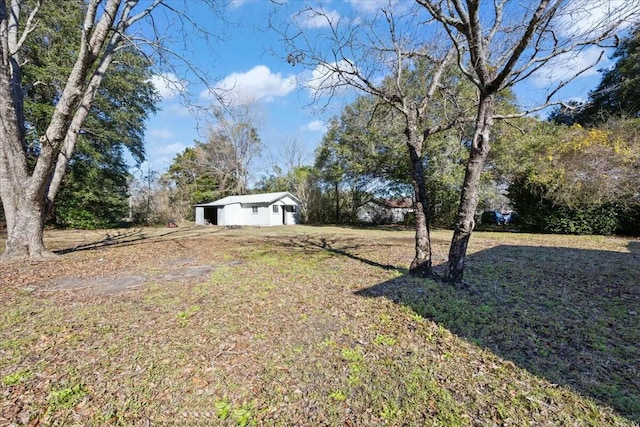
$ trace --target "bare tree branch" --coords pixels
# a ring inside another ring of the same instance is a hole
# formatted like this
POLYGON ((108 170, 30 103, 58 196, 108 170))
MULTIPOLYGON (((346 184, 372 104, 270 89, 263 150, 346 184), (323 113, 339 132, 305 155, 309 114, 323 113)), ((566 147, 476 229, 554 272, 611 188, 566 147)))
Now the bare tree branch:
MULTIPOLYGON (((34 7, 31 11, 27 20, 25 24, 25 27, 19 39, 14 44, 10 49, 10 55, 15 55, 22 46, 31 32, 36 28, 35 22, 35 18, 42 4, 42 0, 38 0, 34 7)), ((20 4, 19 0, 13 0, 12 10, 19 10, 20 4)), ((15 14, 15 20, 14 24, 17 30, 19 12, 15 14)), ((11 16, 14 16, 13 12, 11 16)))

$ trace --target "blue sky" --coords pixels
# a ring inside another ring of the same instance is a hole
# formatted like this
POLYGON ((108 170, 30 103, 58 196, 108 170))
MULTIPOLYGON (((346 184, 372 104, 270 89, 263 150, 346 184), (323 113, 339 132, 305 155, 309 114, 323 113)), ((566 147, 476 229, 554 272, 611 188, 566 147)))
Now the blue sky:
MULTIPOLYGON (((261 158, 257 161, 258 176, 271 167, 273 157, 278 157, 281 147, 291 144, 295 140, 304 150, 309 164, 313 161, 313 152, 326 130, 326 121, 340 109, 320 113, 312 105, 308 91, 297 86, 296 81, 303 69, 292 67, 281 54, 284 50, 275 33, 267 30, 267 18, 273 7, 267 0, 252 1, 237 1, 227 8, 225 16, 230 25, 216 24, 221 39, 205 43, 194 36, 194 42, 201 43, 196 50, 196 65, 211 78, 210 85, 217 88, 230 89, 233 93, 223 92, 229 97, 236 93, 248 94, 260 119, 258 121, 259 133, 264 146, 261 158)), ((205 85, 192 77, 188 83, 174 73, 168 75, 170 81, 159 76, 155 79, 156 85, 162 96, 159 112, 148 121, 145 140, 149 168, 161 172, 165 171, 176 154, 193 145, 194 140, 206 140, 206 117, 194 117, 174 87, 184 85, 195 102, 204 105, 213 102, 205 85)), ((200 19, 205 24, 208 19, 200 19)))
MULTIPOLYGON (((224 92, 227 97, 250 96, 259 119, 258 130, 264 145, 262 155, 254 165, 254 180, 269 171, 273 162, 287 145, 295 141, 304 150, 308 164, 313 161, 313 152, 326 131, 326 125, 330 117, 339 113, 344 105, 353 99, 353 93, 342 93, 332 99, 328 109, 321 111, 312 102, 311 93, 296 83, 307 79, 312 70, 288 64, 285 48, 279 36, 268 28, 269 18, 280 25, 292 20, 294 12, 307 4, 301 0, 288 0, 273 16, 274 5, 266 0, 235 0, 225 10, 225 22, 220 22, 202 5, 196 2, 189 2, 189 14, 198 24, 220 37, 207 43, 192 33, 173 41, 173 48, 188 58, 203 73, 211 86, 229 90, 224 92)), ((162 173, 167 169, 175 155, 193 144, 195 140, 206 140, 206 120, 199 118, 188 108, 175 87, 183 88, 196 103, 205 106, 216 101, 210 97, 205 83, 184 72, 179 65, 175 71, 156 76, 154 81, 162 97, 160 111, 148 121, 145 140, 148 161, 142 166, 162 173)), ((543 96, 548 85, 560 78, 562 73, 594 60, 599 54, 599 49, 589 49, 562 66, 531 78, 528 83, 517 88, 516 93, 522 104, 533 104, 543 96)), ((351 19, 366 18, 382 5, 388 4, 388 0, 334 0, 324 2, 324 11, 334 19, 348 15, 351 19)), ((585 99, 600 79, 594 68, 567 87, 560 95, 565 99, 574 98, 585 99)), ((316 16, 301 15, 296 21, 311 37, 325 29, 316 16)), ((593 10, 567 26, 577 25, 598 16, 598 10, 593 10)), ((410 2, 400 1, 400 6, 410 2)))

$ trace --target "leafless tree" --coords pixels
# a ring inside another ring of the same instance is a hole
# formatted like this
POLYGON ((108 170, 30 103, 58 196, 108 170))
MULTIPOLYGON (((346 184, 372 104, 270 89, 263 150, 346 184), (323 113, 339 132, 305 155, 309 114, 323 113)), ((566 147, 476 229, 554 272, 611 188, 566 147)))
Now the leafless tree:
MULTIPOLYGON (((474 0, 416 0, 446 31, 457 52, 457 59, 460 70, 477 88, 479 95, 473 135, 453 238, 450 246, 447 277, 450 282, 463 281, 464 264, 468 244, 475 225, 474 219, 478 201, 478 191, 482 169, 490 150, 491 132, 495 119, 501 118, 494 113, 497 93, 531 78, 535 73, 547 72, 550 66, 562 66, 569 68, 563 60, 570 59, 591 46, 601 46, 615 42, 617 30, 638 17, 640 5, 636 0, 614 2, 606 0, 539 0, 535 2, 523 2, 507 0, 486 1, 474 0)), ((595 64, 588 64, 568 73, 567 78, 555 79, 544 102, 525 110, 522 115, 554 104, 554 97, 567 83, 595 64)))
POLYGON ((414 193, 416 218, 415 255, 410 267, 412 274, 423 276, 433 276, 428 212, 429 200, 425 185, 423 158, 423 146, 431 135, 457 125, 461 117, 456 107, 457 99, 445 84, 447 72, 455 60, 454 45, 442 34, 431 32, 426 38, 423 24, 429 17, 415 5, 408 8, 406 3, 389 1, 385 7, 379 8, 372 16, 351 18, 338 15, 320 6, 306 8, 294 15, 293 21, 281 34, 287 46, 287 61, 293 65, 302 65, 312 70, 311 77, 302 83, 315 95, 316 104, 325 105, 349 88, 375 96, 380 104, 395 109, 403 118, 414 193), (439 109, 441 114, 433 114, 434 109, 439 109))
POLYGON ((236 103, 222 107, 213 107, 215 122, 212 126, 209 137, 211 145, 213 139, 218 139, 221 147, 225 147, 224 155, 228 158, 225 167, 233 171, 235 186, 232 193, 239 194, 246 194, 253 171, 254 161, 261 151, 262 143, 259 134, 259 130, 262 125, 263 121, 259 106, 254 102, 247 100, 241 103, 236 103))
POLYGON ((311 161, 305 153, 304 147, 300 140, 296 138, 283 141, 283 142, 276 155, 272 154, 271 153, 269 161, 273 169, 279 168, 284 174, 286 174, 311 163, 311 161))
POLYGON ((300 216, 303 223, 308 221, 309 217, 309 203, 313 190, 313 175, 311 166, 302 144, 298 139, 294 138, 284 142, 277 155, 271 154, 269 162, 274 173, 276 179, 281 178, 285 187, 287 191, 291 191, 300 201, 301 207, 300 216))
MULTIPOLYGON (((160 21, 154 19, 154 14, 163 13, 163 20, 173 16, 183 30, 188 26, 199 28, 184 11, 188 4, 165 0, 87 0, 79 3, 83 9, 83 22, 78 23, 81 39, 79 45, 71 47, 78 54, 64 87, 59 93, 51 119, 45 131, 39 138, 38 156, 34 166, 29 163, 27 157, 29 148, 25 136, 26 125, 23 108, 24 95, 21 52, 26 41, 39 23, 39 14, 43 5, 54 0, 0 0, 0 194, 6 217, 8 237, 2 259, 29 258, 35 259, 50 256, 43 245, 43 227, 47 210, 51 208, 69 160, 74 151, 79 130, 88 114, 95 95, 100 87, 105 74, 109 73, 115 53, 126 46, 136 46, 160 63, 172 55, 166 44, 168 33, 155 25, 160 21), (145 35, 141 28, 149 29, 145 35)), ((214 11, 220 4, 210 0, 214 11)))

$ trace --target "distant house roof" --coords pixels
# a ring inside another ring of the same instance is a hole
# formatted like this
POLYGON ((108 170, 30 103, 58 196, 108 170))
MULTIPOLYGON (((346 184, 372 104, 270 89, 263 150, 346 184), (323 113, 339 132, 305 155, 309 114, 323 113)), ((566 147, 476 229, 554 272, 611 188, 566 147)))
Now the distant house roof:
POLYGON ((372 201, 372 202, 384 207, 388 209, 400 208, 405 209, 409 209, 413 208, 413 201, 409 197, 404 199, 376 199, 372 201))
POLYGON ((288 196, 297 202, 300 203, 299 199, 288 192, 275 192, 273 193, 267 193, 244 195, 234 196, 230 196, 208 203, 198 204, 195 206, 222 206, 239 203, 242 204, 270 204, 288 196))

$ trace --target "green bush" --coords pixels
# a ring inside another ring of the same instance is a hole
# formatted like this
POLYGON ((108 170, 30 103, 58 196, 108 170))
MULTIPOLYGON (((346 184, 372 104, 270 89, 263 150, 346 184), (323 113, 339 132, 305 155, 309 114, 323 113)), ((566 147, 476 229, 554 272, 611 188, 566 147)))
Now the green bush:
POLYGON ((553 233, 568 234, 608 235, 615 234, 619 227, 618 216, 612 205, 604 205, 593 207, 589 206, 570 209, 562 207, 557 209, 549 215, 545 225, 544 231, 553 233))
POLYGON ((616 209, 618 213, 618 217, 619 227, 616 234, 619 234, 629 236, 640 236, 640 201, 632 201, 634 202, 617 204, 616 209))
POLYGON ((56 217, 56 222, 59 227, 77 229, 85 229, 89 230, 98 228, 97 218, 88 211, 75 208, 77 209, 58 209, 56 217))
POLYGON ((619 208, 612 204, 592 205, 587 205, 570 208, 556 203, 545 196, 546 192, 545 188, 527 183, 523 181, 516 181, 509 187, 509 197, 513 206, 518 213, 518 223, 522 231, 568 234, 587 234, 610 235, 620 231, 621 227, 619 208))
POLYGON ((495 213, 492 211, 483 211, 480 217, 480 223, 484 225, 495 224, 496 224, 496 220, 495 213))

